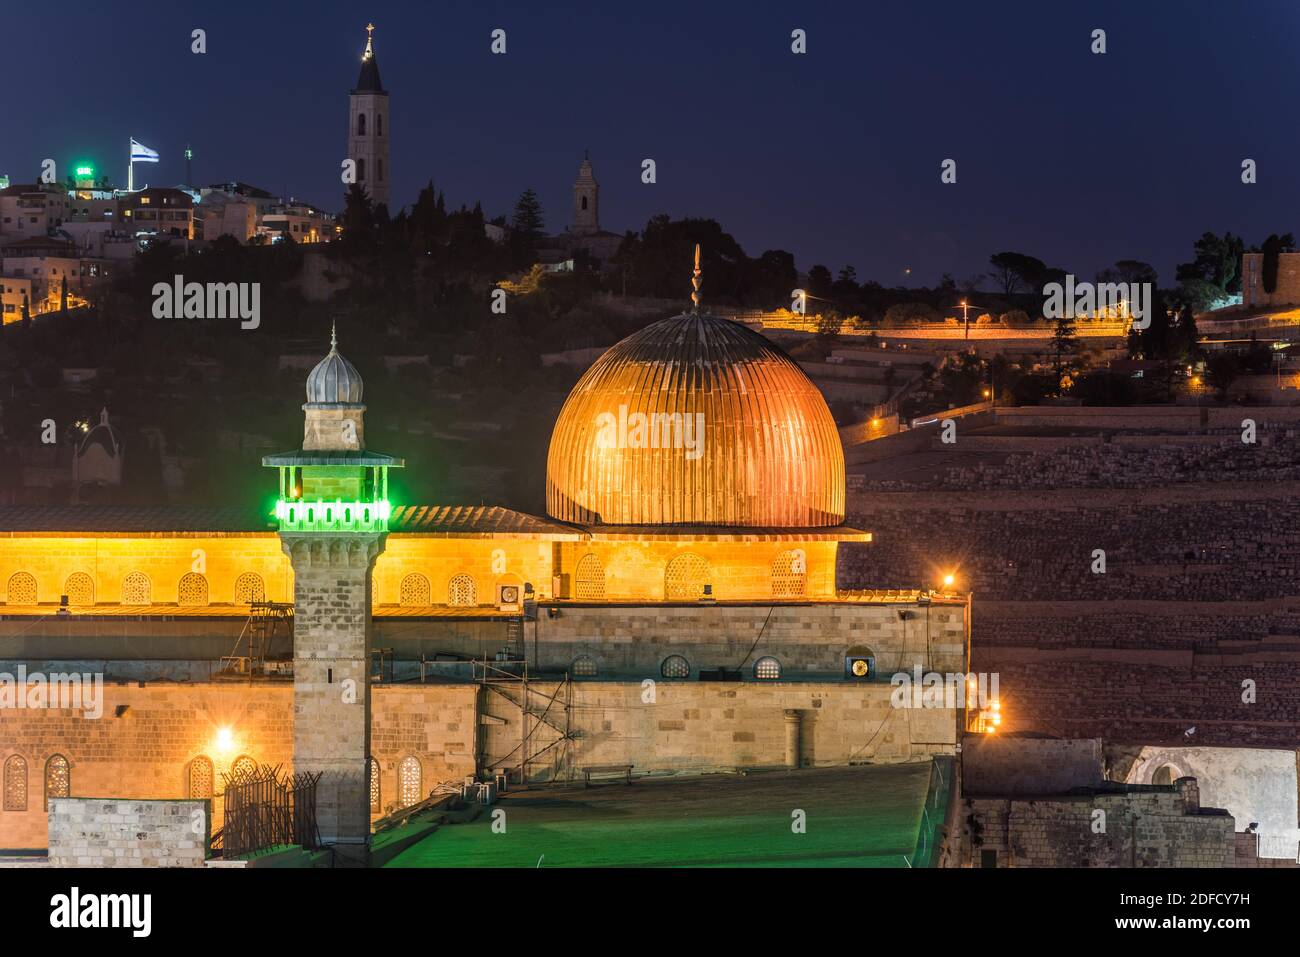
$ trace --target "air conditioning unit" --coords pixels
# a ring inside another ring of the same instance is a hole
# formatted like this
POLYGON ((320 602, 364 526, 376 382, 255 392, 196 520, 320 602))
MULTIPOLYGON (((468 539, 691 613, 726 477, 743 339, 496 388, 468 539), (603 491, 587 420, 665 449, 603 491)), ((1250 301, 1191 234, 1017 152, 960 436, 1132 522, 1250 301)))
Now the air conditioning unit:
POLYGON ((523 589, 521 585, 513 584, 498 584, 496 588, 498 609, 502 611, 519 611, 522 607, 522 595, 523 589))

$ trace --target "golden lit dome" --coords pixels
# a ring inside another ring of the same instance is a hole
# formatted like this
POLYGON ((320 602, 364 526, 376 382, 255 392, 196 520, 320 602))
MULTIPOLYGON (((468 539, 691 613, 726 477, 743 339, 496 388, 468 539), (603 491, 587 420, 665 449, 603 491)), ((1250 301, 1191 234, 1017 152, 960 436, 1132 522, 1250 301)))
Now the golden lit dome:
POLYGON ((841 524, 844 516, 845 464, 837 429, 822 395, 792 358, 762 335, 727 319, 691 312, 654 323, 611 347, 581 378, 567 399, 552 434, 547 465, 547 511, 553 518, 580 523, 625 524, 697 524, 763 527, 809 527, 841 524))

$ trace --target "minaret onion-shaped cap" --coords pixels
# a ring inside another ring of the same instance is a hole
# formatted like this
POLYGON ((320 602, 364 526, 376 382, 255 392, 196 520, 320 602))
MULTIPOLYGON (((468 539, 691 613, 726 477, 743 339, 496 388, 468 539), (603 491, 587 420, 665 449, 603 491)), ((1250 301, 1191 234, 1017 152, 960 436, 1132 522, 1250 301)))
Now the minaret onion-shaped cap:
POLYGON ((306 392, 308 403, 314 405, 354 405, 362 402, 363 382, 354 366, 338 353, 336 329, 332 324, 330 352, 312 370, 307 377, 306 392))

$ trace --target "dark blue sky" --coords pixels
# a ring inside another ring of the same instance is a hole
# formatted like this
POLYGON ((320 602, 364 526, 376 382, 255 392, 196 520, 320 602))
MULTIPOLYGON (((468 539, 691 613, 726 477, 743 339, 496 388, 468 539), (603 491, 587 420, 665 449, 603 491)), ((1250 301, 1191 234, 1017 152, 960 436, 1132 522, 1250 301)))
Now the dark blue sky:
POLYGON ((488 215, 505 212, 527 185, 538 190, 553 229, 568 223, 572 179, 587 146, 602 188, 601 225, 617 231, 640 227, 655 212, 715 217, 753 256, 770 247, 792 250, 801 269, 818 262, 893 286, 910 265, 918 282, 980 274, 992 252, 1014 248, 1086 276, 1120 258, 1142 258, 1156 265, 1166 283, 1201 231, 1230 229, 1256 244, 1272 231, 1300 231, 1300 124, 1291 105, 1300 91, 1300 4, 1292 0, 1124 0, 1120 2, 805 2, 522 4, 468 2, 71 2, 52 13, 39 3, 4 6, 8 92, 0 109, 0 172, 29 182, 42 157, 57 158, 61 173, 86 157, 123 182, 129 135, 162 152, 160 167, 137 167, 154 185, 184 181, 182 149, 192 143, 199 183, 236 179, 339 208, 348 92, 355 81, 366 21, 373 18, 382 77, 390 93, 394 205, 408 203, 430 177, 454 204, 481 200, 488 215), (489 32, 499 26, 508 30, 508 55, 489 54, 489 32), (1259 184, 1242 186, 1239 163, 1248 156, 1259 163, 1259 184), (208 54, 190 54, 190 30, 207 29, 208 54), (790 53, 790 30, 808 31, 808 55, 790 53), (1090 54, 1090 32, 1106 28, 1109 53, 1090 54), (958 160, 958 184, 940 184, 940 162, 958 160), (640 161, 657 160, 658 184, 640 183, 640 161))

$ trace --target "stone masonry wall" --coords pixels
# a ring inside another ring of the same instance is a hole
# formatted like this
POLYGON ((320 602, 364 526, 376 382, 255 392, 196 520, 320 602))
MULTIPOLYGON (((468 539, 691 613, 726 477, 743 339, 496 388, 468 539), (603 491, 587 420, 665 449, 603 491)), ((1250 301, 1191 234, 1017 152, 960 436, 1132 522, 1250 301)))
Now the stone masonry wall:
MULTIPOLYGON (((783 765, 785 711, 802 713, 804 765, 826 766, 858 761, 907 761, 955 751, 957 716, 950 710, 891 708, 889 682, 711 682, 659 680, 651 698, 641 682, 576 681, 568 708, 572 741, 556 746, 529 764, 532 780, 550 780, 591 764, 633 764, 639 773, 783 765)), ((213 827, 221 826, 223 775, 241 757, 293 771, 293 689, 286 684, 156 683, 106 685, 101 719, 92 721, 66 711, 0 709, 0 766, 14 753, 23 756, 28 768, 26 811, 0 811, 0 849, 46 847, 47 817, 44 808, 44 768, 51 755, 60 754, 69 762, 71 796, 107 799, 182 799, 188 797, 188 771, 196 759, 213 764, 213 827)), ((379 814, 400 807, 399 767, 410 758, 419 769, 418 793, 425 797, 441 782, 458 782, 476 769, 476 752, 485 765, 519 763, 511 754, 527 732, 533 734, 532 755, 556 739, 566 723, 564 701, 552 705, 545 721, 530 717, 530 732, 523 729, 518 683, 507 684, 502 695, 469 683, 375 685, 370 740, 371 753, 379 765, 379 814)), ((529 711, 541 715, 558 690, 555 683, 531 682, 529 711)))
POLYGON ((997 867, 1233 867, 1237 855, 1233 818, 1225 813, 1201 812, 1194 779, 1185 778, 1173 786, 1122 793, 1040 798, 966 799, 961 811, 966 866, 980 866, 984 850, 997 852, 997 867), (1104 830, 1098 830, 1097 821, 1104 821, 1104 830))
POLYGON ((370 754, 371 701, 369 676, 372 615, 370 570, 383 545, 383 535, 358 534, 284 533, 282 539, 295 571, 294 677, 294 771, 318 773, 316 817, 322 841, 339 846, 350 861, 364 864, 369 840, 368 758, 370 754))
POLYGON ((204 800, 110 800, 98 798, 58 798, 51 801, 49 825, 49 862, 55 867, 203 867, 211 829, 211 803, 204 800))

